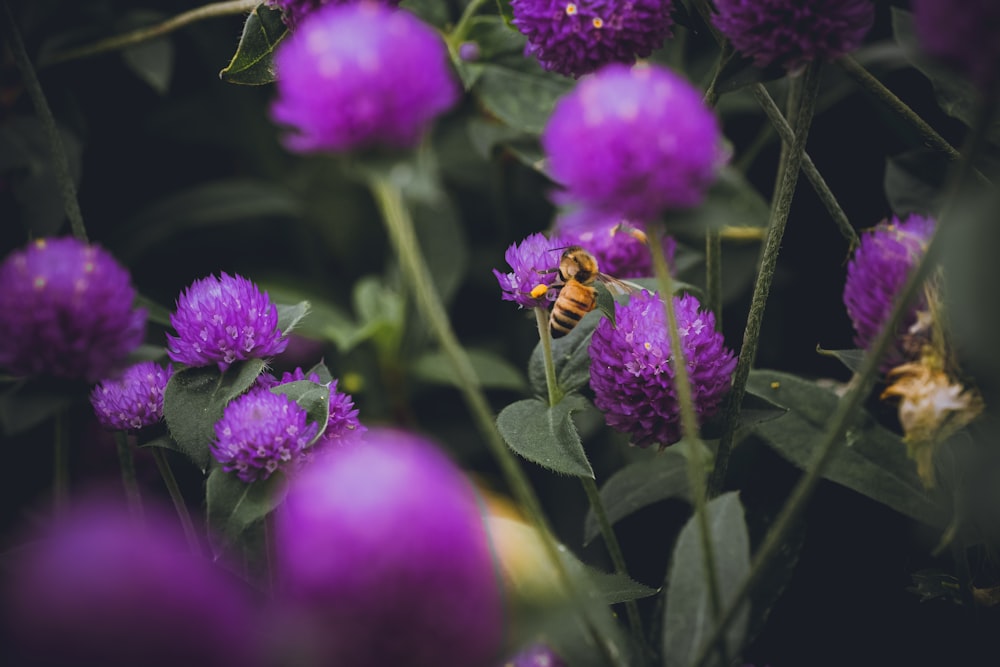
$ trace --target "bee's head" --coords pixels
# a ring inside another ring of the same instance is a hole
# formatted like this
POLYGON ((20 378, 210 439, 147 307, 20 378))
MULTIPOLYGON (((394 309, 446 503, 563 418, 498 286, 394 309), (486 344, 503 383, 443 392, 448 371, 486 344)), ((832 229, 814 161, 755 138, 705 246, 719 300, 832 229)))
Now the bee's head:
POLYGON ((582 283, 589 283, 598 275, 598 263, 592 254, 580 246, 569 246, 563 251, 559 267, 560 278, 564 281, 574 279, 582 283))

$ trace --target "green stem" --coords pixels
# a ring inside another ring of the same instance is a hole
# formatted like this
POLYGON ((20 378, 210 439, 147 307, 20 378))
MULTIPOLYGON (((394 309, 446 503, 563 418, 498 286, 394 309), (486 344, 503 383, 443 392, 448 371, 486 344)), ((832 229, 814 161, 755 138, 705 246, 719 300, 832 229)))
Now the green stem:
MULTIPOLYGON (((699 454, 703 448, 693 397, 688 368, 681 341, 673 295, 674 291, 673 281, 663 248, 664 231, 660 225, 651 225, 650 244, 654 270, 666 316, 674 375, 673 382, 680 410, 681 432, 690 447, 686 460, 689 484, 704 557, 704 568, 713 616, 717 622, 721 618, 722 606, 716 561, 708 517, 704 469, 701 464, 699 454)), ((722 639, 716 642, 724 664, 729 662, 727 647, 722 639)))
POLYGON ((74 236, 83 241, 87 241, 87 236, 79 203, 75 184, 70 172, 69 161, 62 137, 25 47, 8 2, 4 1, 0 18, 0 31, 9 47, 27 92, 43 127, 51 153, 53 168, 63 202, 64 209, 74 236))
POLYGON ((454 47, 457 56, 457 48, 465 38, 468 31, 470 21, 488 0, 471 0, 464 10, 462 15, 457 23, 447 36, 447 40, 450 46, 454 47))
POLYGON ((153 456, 172 501, 181 523, 190 549, 194 555, 201 556, 201 546, 190 515, 176 480, 164 453, 159 447, 149 447, 153 456))
POLYGON ((543 352, 543 357, 549 406, 554 406, 560 402, 564 395, 557 381, 552 350, 552 344, 548 311, 544 308, 536 307, 534 309, 539 336, 543 352))
POLYGON ((747 381, 757 349, 764 312, 773 279, 779 252, 798 178, 806 140, 814 109, 819 78, 818 65, 812 63, 801 77, 793 79, 790 97, 790 110, 798 109, 798 113, 790 113, 796 120, 794 142, 782 151, 778 185, 772 204, 771 217, 758 275, 755 284, 741 349, 734 376, 733 385, 726 405, 725 424, 708 487, 708 493, 712 498, 721 492, 725 479, 747 381))
POLYGON ((717 229, 711 229, 706 232, 705 246, 706 266, 706 307, 715 314, 716 330, 722 331, 722 256, 721 231, 717 229))
MULTIPOLYGON (((380 210, 393 246, 399 259, 402 271, 413 291, 418 308, 427 322, 452 366, 457 384, 476 423, 514 496, 538 531, 548 557, 559 575, 566 590, 580 601, 582 609, 587 604, 565 565, 540 504, 523 470, 497 429, 494 416, 482 390, 468 356, 456 337, 440 297, 430 278, 431 274, 418 242, 411 217, 405 206, 399 189, 382 174, 369 173, 369 184, 380 210)), ((624 667, 622 653, 585 615, 584 620, 609 664, 624 667)))
POLYGON ((140 520, 143 515, 143 507, 135 470, 133 454, 130 446, 127 433, 123 431, 115 431, 115 439, 123 485, 129 510, 133 517, 140 520))
POLYGON ((70 455, 69 438, 65 425, 66 415, 58 412, 54 418, 53 483, 53 505, 54 515, 58 518, 64 514, 68 504, 69 488, 69 459, 70 455))
POLYGON ((39 64, 42 68, 74 60, 90 57, 104 53, 124 49, 166 35, 190 24, 206 19, 249 12, 262 3, 262 0, 233 0, 228 2, 220 2, 207 5, 187 11, 169 19, 164 22, 98 41, 92 44, 56 53, 46 58, 39 64))

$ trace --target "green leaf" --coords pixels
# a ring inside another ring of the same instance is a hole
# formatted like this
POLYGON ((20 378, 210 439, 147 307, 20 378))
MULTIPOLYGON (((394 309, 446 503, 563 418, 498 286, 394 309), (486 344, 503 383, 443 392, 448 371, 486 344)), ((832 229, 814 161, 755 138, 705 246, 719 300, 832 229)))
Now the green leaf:
POLYGON ((297 327, 300 322, 310 311, 310 303, 306 300, 293 305, 281 304, 277 304, 278 318, 277 327, 284 337, 286 336, 297 327))
MULTIPOLYGON (((600 311, 614 326, 615 322, 615 306, 616 298, 603 283, 597 282, 594 285, 597 292, 597 296, 596 309, 600 311)), ((627 302, 627 295, 619 295, 623 302, 627 302)))
POLYGON ((172 42, 166 38, 157 38, 129 47, 122 52, 123 59, 130 69, 160 95, 165 95, 168 91, 173 71, 174 59, 174 48, 172 42))
POLYGON ((492 64, 483 64, 472 91, 485 109, 510 127, 532 135, 539 135, 543 131, 557 99, 571 89, 573 83, 569 80, 543 71, 539 68, 533 71, 520 71, 492 64))
POLYGON ((834 358, 841 362, 845 367, 853 373, 857 373, 861 367, 866 350, 860 349, 826 350, 817 346, 817 352, 822 355, 834 358))
POLYGON ((275 50, 288 33, 287 28, 281 19, 281 11, 262 4, 251 12, 245 24, 239 45, 229 65, 222 70, 219 75, 222 80, 230 83, 250 85, 263 85, 274 81, 273 55, 275 50))
MULTIPOLYGON (((748 391, 744 397, 740 409, 739 426, 740 432, 745 436, 747 430, 759 423, 778 418, 785 414, 787 410, 775 404, 763 397, 748 391)), ((721 438, 724 425, 723 423, 724 415, 719 414, 702 426, 702 437, 706 440, 712 440, 721 438)), ((738 433, 736 443, 742 439, 738 433)))
POLYGON ((657 594, 658 590, 635 581, 627 575, 616 573, 607 573, 595 568, 585 566, 588 575, 596 590, 603 595, 607 604, 617 604, 647 597, 657 594))
POLYGON ((308 445, 315 443, 323 434, 327 426, 329 415, 329 401, 330 391, 329 387, 307 380, 302 380, 282 384, 272 387, 270 391, 276 394, 288 396, 307 412, 307 421, 311 423, 318 423, 319 429, 308 445))
MULTIPOLYGON (((663 665, 671 667, 691 667, 713 633, 715 625, 707 578, 707 570, 702 538, 696 516, 692 517, 682 529, 673 552, 666 591, 666 608, 663 624, 663 665)), ((709 536, 713 549, 721 608, 726 608, 750 570, 750 544, 742 506, 737 493, 731 492, 710 501, 707 506, 709 536)), ((749 606, 746 602, 724 635, 729 661, 738 658, 746 635, 749 606)), ((714 652, 704 664, 708 666, 728 665, 714 652)))
POLYGON ((170 379, 164 393, 164 417, 171 435, 179 451, 188 456, 203 472, 207 470, 211 457, 209 446, 214 437, 214 425, 220 419, 227 404, 251 386, 265 367, 265 362, 259 358, 235 363, 224 373, 220 373, 217 367, 185 368, 175 372, 170 379))
MULTIPOLYGON (((491 351, 479 349, 467 349, 470 360, 482 387, 489 389, 505 389, 524 392, 527 388, 527 383, 522 373, 504 358, 491 351)), ((409 369, 414 377, 427 383, 458 386, 451 364, 445 355, 438 350, 421 354, 409 369)))
POLYGON ((709 229, 719 229, 730 226, 766 229, 770 218, 770 208, 766 200, 746 179, 737 169, 727 166, 720 171, 718 179, 709 190, 705 200, 699 207, 673 212, 666 218, 668 230, 671 234, 700 235, 709 229))
POLYGON ((527 38, 519 31, 508 24, 504 17, 497 15, 479 15, 472 18, 468 24, 468 28, 463 41, 474 42, 479 46, 479 61, 493 61, 500 55, 522 54, 527 38))
POLYGON ((904 216, 910 213, 925 215, 939 212, 944 202, 944 191, 945 183, 950 167, 950 162, 942 153, 919 148, 887 159, 884 180, 884 188, 892 210, 898 215, 904 216))
MULTIPOLYGON (((856 491, 901 513, 931 525, 941 525, 942 519, 937 508, 925 492, 912 461, 908 458, 906 447, 899 437, 876 423, 865 413, 847 431, 847 445, 828 466, 823 477, 856 491)), ((787 373, 760 370, 751 372, 747 389, 788 410, 787 414, 777 419, 757 424, 755 432, 785 458, 800 468, 806 468, 814 458, 815 449, 826 429, 826 422, 836 409, 839 397, 830 389, 787 373)))
MULTIPOLYGON (((660 501, 675 498, 689 500, 689 491, 686 459, 680 454, 669 449, 658 453, 652 452, 643 458, 620 469, 610 477, 599 492, 609 521, 612 525, 639 510, 660 501)), ((601 533, 593 511, 588 511, 584 527, 584 545, 588 544, 601 533)))
MULTIPOLYGON (((557 383, 564 394, 572 392, 588 384, 590 377, 590 363, 589 346, 592 334, 603 314, 596 310, 587 314, 573 330, 564 337, 552 340, 552 351, 557 383)), ((548 396, 545 373, 543 351, 540 342, 533 351, 529 362, 528 373, 532 391, 539 395, 548 396)))
POLYGON ((86 388, 82 386, 76 387, 62 383, 21 380, 15 383, 0 395, 0 425, 5 436, 12 436, 22 433, 63 412, 86 395, 86 388))
POLYGON ((223 471, 220 466, 214 466, 208 476, 206 488, 206 511, 208 526, 212 533, 223 538, 228 544, 236 541, 243 532, 254 523, 262 519, 279 505, 284 499, 286 492, 284 476, 278 471, 265 480, 248 483, 241 481, 235 473, 223 471))
POLYGON ((507 443, 513 451, 526 459, 556 472, 574 476, 594 478, 594 474, 571 418, 571 412, 587 408, 586 400, 578 394, 568 394, 555 406, 549 407, 546 402, 536 398, 516 402, 503 409, 497 419, 497 427, 507 443))

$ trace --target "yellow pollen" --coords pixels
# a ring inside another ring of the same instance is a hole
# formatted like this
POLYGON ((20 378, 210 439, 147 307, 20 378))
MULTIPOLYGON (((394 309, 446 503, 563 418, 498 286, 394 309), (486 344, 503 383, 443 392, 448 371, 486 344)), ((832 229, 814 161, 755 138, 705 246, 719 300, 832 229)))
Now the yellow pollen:
POLYGON ((45 239, 37 239, 34 243, 35 247, 39 249, 43 249, 45 248, 47 244, 45 239))
POLYGON ((645 342, 643 346, 644 346, 645 350, 649 351, 650 350, 652 346, 650 342, 645 342))
POLYGON ((775 381, 770 384, 770 387, 774 390, 776 390, 780 388, 780 382, 776 381, 775 381))
POLYGON ((576 5, 572 3, 566 5, 565 11, 567 15, 572 16, 577 14, 578 9, 576 5))
POLYGON ((538 284, 529 293, 532 298, 539 298, 548 292, 549 286, 545 284, 538 284))
POLYGON ((592 20, 592 24, 594 28, 598 29, 602 28, 604 23, 602 19, 600 18, 595 18, 592 20))

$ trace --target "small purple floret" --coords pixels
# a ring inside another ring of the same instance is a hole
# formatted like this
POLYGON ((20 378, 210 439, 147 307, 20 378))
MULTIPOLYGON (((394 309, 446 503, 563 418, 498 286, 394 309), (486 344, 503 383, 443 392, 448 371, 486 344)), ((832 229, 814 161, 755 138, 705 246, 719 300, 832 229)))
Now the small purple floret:
POLYGON ((504 667, 567 667, 566 662, 547 645, 539 643, 532 646, 522 651, 504 663, 504 667))
POLYGON ((128 354, 141 344, 145 333, 147 311, 132 306, 136 295, 128 272, 105 249, 70 237, 38 239, 7 256, 0 265, 0 366, 16 376, 45 376, 94 383, 119 371, 128 354))
MULTIPOLYGON (((663 303, 657 295, 644 291, 633 296, 627 304, 615 304, 615 324, 603 318, 595 330, 589 349, 591 357, 590 385, 595 394, 594 404, 604 413, 607 424, 617 430, 629 434, 631 443, 641 448, 656 444, 663 448, 681 440, 679 409, 674 381, 675 373, 663 303)), ((715 330, 715 317, 710 311, 702 311, 696 297, 685 295, 674 299, 680 335, 699 424, 716 414, 730 387, 732 373, 736 365, 735 355, 725 347, 723 336, 715 330)))
POLYGON ((680 76, 660 65, 609 65, 584 80, 558 101, 541 138, 553 178, 567 189, 565 196, 573 203, 613 216, 619 216, 643 225, 654 221, 667 210, 699 205, 728 157, 715 115, 703 103, 701 93, 680 76))
MULTIPOLYGON (((582 210, 558 216, 554 228, 561 242, 567 245, 579 245, 595 256, 601 272, 619 279, 644 278, 654 276, 652 257, 645 232, 616 217, 595 215, 588 211, 582 210)), ((672 237, 665 237, 663 241, 664 254, 672 271, 676 242, 672 237)))
POLYGON ((253 282, 238 275, 230 276, 223 272, 219 278, 211 276, 196 281, 181 294, 170 320, 177 333, 176 337, 168 334, 168 355, 173 361, 195 367, 215 365, 224 372, 233 362, 256 358, 267 358, 283 351, 289 342, 277 328, 278 320, 277 307, 253 282))
POLYGON ((101 425, 110 430, 136 430, 159 422, 163 416, 164 391, 172 372, 171 364, 164 367, 152 361, 145 361, 133 365, 126 369, 120 377, 102 381, 91 392, 90 399, 96 415, 101 425))
POLYGON ((561 249, 566 245, 557 240, 550 240, 541 232, 527 236, 520 244, 512 244, 505 253, 505 259, 513 271, 508 273, 502 273, 494 268, 493 272, 503 292, 502 299, 516 302, 522 308, 548 307, 555 296, 549 291, 536 298, 531 296, 532 289, 541 284, 550 285, 558 279, 558 268, 561 256, 561 249))

